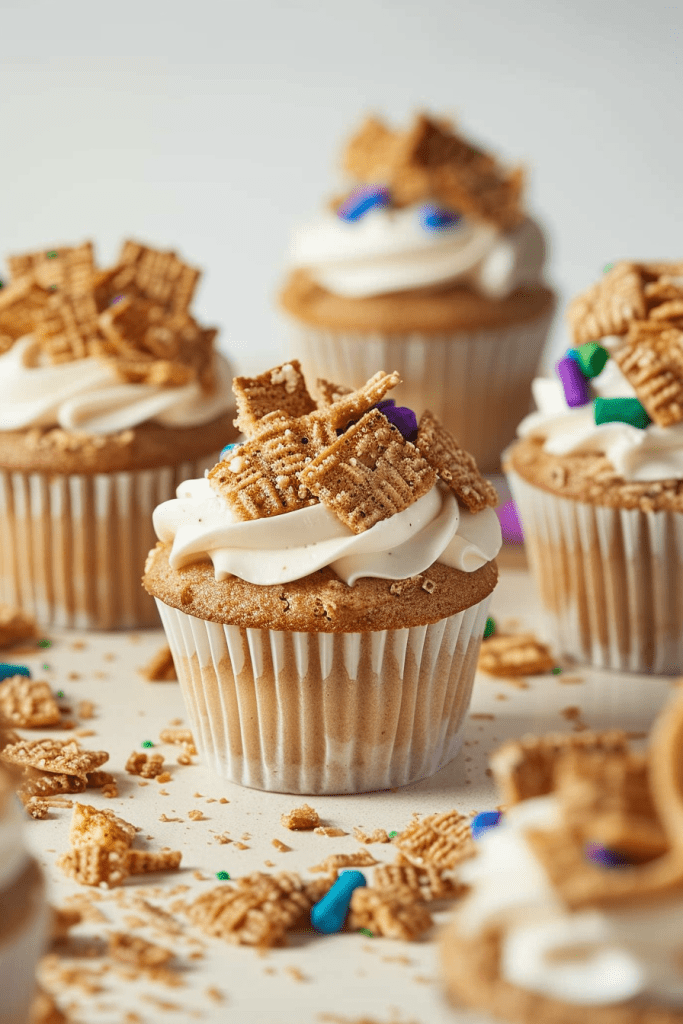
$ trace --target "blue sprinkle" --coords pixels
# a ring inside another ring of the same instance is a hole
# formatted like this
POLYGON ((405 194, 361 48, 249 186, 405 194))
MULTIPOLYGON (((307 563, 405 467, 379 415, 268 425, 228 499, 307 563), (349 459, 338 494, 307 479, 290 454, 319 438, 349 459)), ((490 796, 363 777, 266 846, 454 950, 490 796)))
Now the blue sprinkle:
POLYGON ((487 831, 499 825, 503 816, 501 812, 497 811, 490 811, 477 814, 471 823, 471 830, 473 839, 477 840, 487 831))
POLYGON ((240 446, 241 446, 241 441, 236 443, 232 443, 224 447, 221 452, 219 461, 222 461, 226 453, 231 451, 240 446))
POLYGON ((354 222, 375 207, 379 208, 387 206, 390 201, 390 192, 385 186, 369 185, 355 189, 337 210, 337 215, 346 222, 354 222))
POLYGON ((342 872, 325 896, 311 908, 310 915, 312 925, 318 931, 325 934, 330 934, 338 932, 342 929, 348 912, 352 894, 355 889, 367 884, 363 873, 355 870, 348 870, 342 872))
POLYGON ((616 851, 608 849, 601 844, 588 841, 584 847, 584 854, 587 859, 608 868, 619 867, 627 867, 630 863, 628 859, 616 851))
POLYGON ((0 663, 0 681, 18 675, 22 675, 30 678, 31 674, 29 668, 25 666, 6 663, 0 663))
POLYGON ((445 230, 455 225, 462 219, 460 214, 454 212, 434 205, 429 204, 422 207, 420 211, 420 222, 423 228, 432 231, 445 230))

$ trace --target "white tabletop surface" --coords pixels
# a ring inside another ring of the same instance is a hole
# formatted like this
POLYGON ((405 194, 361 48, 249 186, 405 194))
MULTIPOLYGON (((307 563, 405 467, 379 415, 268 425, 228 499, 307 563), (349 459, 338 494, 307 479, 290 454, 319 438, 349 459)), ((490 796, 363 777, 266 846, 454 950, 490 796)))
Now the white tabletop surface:
MULTIPOLYGON (((530 732, 567 731, 573 726, 562 710, 579 706, 582 720, 591 728, 618 726, 637 732, 649 729, 674 680, 570 669, 558 675, 531 677, 526 688, 478 674, 461 754, 434 777, 392 792, 307 798, 326 824, 339 826, 351 834, 338 839, 284 829, 279 816, 307 799, 246 789, 211 776, 197 757, 191 767, 175 763, 180 748, 159 744, 159 731, 176 719, 187 720, 178 683, 146 682, 137 671, 163 643, 162 630, 133 634, 84 633, 47 631, 52 647, 19 660, 31 667, 34 678, 47 678, 74 710, 83 698, 95 702, 95 718, 77 723, 96 732, 80 741, 88 749, 106 749, 111 755, 105 767, 117 776, 120 797, 108 801, 95 789, 73 798, 114 811, 141 829, 134 845, 155 850, 165 846, 183 851, 180 871, 129 878, 121 890, 104 891, 99 905, 110 924, 81 923, 72 935, 90 937, 114 928, 127 931, 133 896, 139 894, 158 906, 169 907, 168 890, 180 883, 191 887, 184 900, 217 884, 216 872, 227 870, 235 878, 252 871, 290 869, 304 873, 331 853, 357 850, 352 826, 401 831, 416 811, 423 815, 455 808, 465 813, 493 808, 499 801, 486 770, 488 753, 506 739, 530 732), (161 786, 152 780, 145 786, 123 770, 128 756, 149 738, 166 758, 173 781, 161 786), (237 842, 248 832, 245 851, 216 841, 215 834, 225 832, 237 842), (293 849, 279 853, 270 842, 277 837, 293 849), (188 811, 201 808, 206 820, 189 820, 188 811), (128 908, 119 907, 114 897, 124 892, 128 908), (160 814, 182 821, 160 822, 160 814)), ((183 986, 172 989, 150 980, 124 980, 112 971, 98 980, 101 991, 88 994, 75 987, 58 989, 58 1003, 74 1008, 74 1019, 88 1024, 193 1020, 247 1024, 317 1024, 328 1013, 353 1022, 365 1015, 378 1024, 396 1021, 424 1024, 484 1023, 488 1018, 449 1007, 440 987, 435 936, 448 915, 447 907, 435 913, 436 927, 419 942, 404 942, 349 933, 330 936, 301 933, 293 935, 288 946, 259 955, 254 949, 205 938, 179 914, 182 932, 175 941, 146 927, 139 935, 177 949, 183 986), (190 950, 204 948, 203 959, 188 959, 190 950), (223 1002, 206 992, 218 988, 223 1002)), ((67 851, 71 810, 55 809, 46 820, 28 821, 28 841, 45 868, 54 904, 77 892, 93 892, 65 877, 55 865, 58 854, 67 851)), ((525 568, 503 568, 490 611, 500 625, 543 633, 532 583, 525 568)), ((379 861, 394 861, 392 845, 376 844, 367 847, 379 861)), ((83 959, 77 962, 93 969, 100 961, 83 959)), ((31 731, 31 738, 56 733, 31 731)), ((520 559, 503 558, 510 566, 520 559)), ((74 963, 66 952, 63 963, 74 963)))

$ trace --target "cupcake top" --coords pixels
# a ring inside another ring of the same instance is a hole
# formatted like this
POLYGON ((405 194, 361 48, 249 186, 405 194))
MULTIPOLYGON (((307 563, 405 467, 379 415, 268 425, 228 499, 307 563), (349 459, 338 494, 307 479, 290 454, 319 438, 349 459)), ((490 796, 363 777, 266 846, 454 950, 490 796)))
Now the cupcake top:
POLYGON ((493 510, 498 498, 492 485, 481 477, 474 461, 431 413, 425 411, 419 422, 412 410, 399 407, 385 395, 399 382, 398 374, 378 373, 356 392, 320 379, 317 403, 308 390, 298 362, 293 360, 254 378, 237 377, 233 383, 239 413, 235 423, 248 438, 244 443, 228 446, 219 462, 204 478, 179 485, 176 498, 156 507, 153 524, 162 544, 170 545, 169 566, 176 571, 210 558, 216 582, 233 577, 261 586, 282 585, 327 569, 350 588, 361 578, 401 581, 415 577, 437 562, 471 574, 492 560, 501 546, 500 526, 493 510))
POLYGON ((574 1005, 599 1006, 637 998, 683 1006, 683 977, 680 964, 683 917, 683 796, 679 770, 683 725, 683 702, 679 696, 661 715, 654 727, 647 755, 630 752, 624 733, 584 733, 578 736, 557 735, 509 742, 493 755, 491 766, 509 804, 499 825, 481 835, 478 855, 462 867, 461 879, 473 887, 454 918, 457 931, 465 938, 493 930, 500 934, 500 976, 522 988, 574 1005))
POLYGON ((536 379, 531 386, 539 410, 524 419, 517 430, 520 438, 540 440, 544 454, 562 457, 579 487, 582 474, 586 484, 602 478, 606 486, 625 497, 669 499, 677 508, 683 499, 683 263, 632 263, 623 261, 607 268, 603 279, 573 301, 567 313, 575 344, 556 365, 557 379, 536 379))
POLYGON ((290 250, 290 262, 294 268, 303 268, 311 281, 338 296, 358 298, 459 283, 489 298, 502 299, 524 285, 540 283, 546 248, 540 228, 525 215, 522 205, 523 173, 520 167, 507 171, 496 160, 455 133, 449 121, 420 114, 406 131, 392 131, 382 121, 370 116, 347 146, 342 167, 352 181, 345 194, 333 200, 328 213, 295 233, 290 250))
POLYGON ((182 429, 207 423, 234 407, 230 386, 231 371, 228 362, 213 349, 217 329, 201 327, 188 310, 201 273, 169 253, 125 241, 116 265, 101 271, 95 266, 92 243, 9 257, 12 283, 0 289, 0 431, 19 431, 34 428, 54 428, 86 435, 113 435, 147 422, 182 429))

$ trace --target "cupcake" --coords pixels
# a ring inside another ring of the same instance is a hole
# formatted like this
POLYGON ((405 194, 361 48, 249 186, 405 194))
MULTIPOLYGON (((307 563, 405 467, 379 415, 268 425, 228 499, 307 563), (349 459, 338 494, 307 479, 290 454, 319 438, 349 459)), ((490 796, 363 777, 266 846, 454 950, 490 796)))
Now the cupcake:
POLYGON ((157 601, 200 754, 218 775, 246 786, 273 791, 308 794, 364 792, 404 785, 432 774, 454 757, 459 749, 490 597, 498 579, 495 558, 501 543, 494 488, 480 476, 473 460, 429 411, 418 422, 413 411, 384 396, 399 383, 398 373, 377 373, 356 392, 321 380, 317 404, 309 392, 297 360, 253 378, 235 378, 238 423, 248 440, 230 449, 204 479, 186 481, 178 489, 177 498, 156 508, 153 523, 160 541, 148 557, 143 584, 157 601))
POLYGON ((683 666, 683 263, 619 263, 607 271, 601 281, 572 302, 568 313, 574 344, 556 366, 558 379, 536 379, 531 387, 539 410, 521 421, 518 441, 506 452, 505 467, 522 523, 530 563, 557 647, 564 656, 601 667, 645 673, 676 674, 683 666))
POLYGON ((376 118, 369 118, 348 145, 342 165, 349 178, 344 194, 333 201, 324 216, 295 233, 290 251, 290 269, 279 302, 294 323, 290 348, 300 358, 305 374, 359 387, 380 364, 396 366, 402 379, 396 398, 410 408, 430 408, 486 472, 499 472, 501 452, 514 436, 514 428, 529 408, 528 394, 552 317, 555 296, 542 280, 546 244, 539 226, 526 215, 522 202, 523 176, 521 168, 508 170, 456 133, 447 121, 419 115, 406 132, 392 131, 376 118))
POLYGON ((0 905, 2 912, 0 923, 0 1024, 24 1024, 29 1018, 29 1010, 36 988, 35 972, 38 961, 47 943, 49 920, 43 875, 37 863, 28 853, 23 838, 20 805, 15 796, 11 776, 0 766, 0 905))
POLYGON ((188 311, 200 273, 174 256, 127 241, 115 267, 97 270, 91 243, 9 258, 12 282, 0 290, 0 601, 19 607, 45 625, 105 629, 159 625, 155 605, 139 587, 139 573, 154 537, 150 516, 155 506, 173 495, 179 483, 214 464, 223 445, 236 437, 230 365, 214 348, 215 329, 202 328, 188 311))
POLYGON ((508 806, 499 824, 481 834, 478 853, 458 874, 471 889, 441 936, 441 961, 448 995, 457 1006, 467 1005, 519 1024, 549 1021, 559 1024, 679 1024, 683 1019, 683 976, 680 963, 683 920, 683 794, 680 765, 683 736, 683 702, 679 696, 656 721, 647 754, 629 752, 625 734, 611 733, 543 737, 508 743, 494 755, 491 764, 508 806))

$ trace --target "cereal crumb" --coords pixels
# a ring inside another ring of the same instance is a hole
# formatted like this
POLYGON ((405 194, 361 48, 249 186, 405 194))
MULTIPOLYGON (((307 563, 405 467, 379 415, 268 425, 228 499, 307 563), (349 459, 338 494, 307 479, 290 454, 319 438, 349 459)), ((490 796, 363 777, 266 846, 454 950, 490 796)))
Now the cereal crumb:
POLYGON ((285 827, 291 830, 306 830, 313 829, 320 825, 320 820, 317 812, 307 804, 303 805, 287 813, 281 815, 281 824, 285 827))
POLYGON ((280 852, 287 852, 291 851, 291 847, 285 844, 278 839, 275 838, 271 840, 271 844, 280 852))

